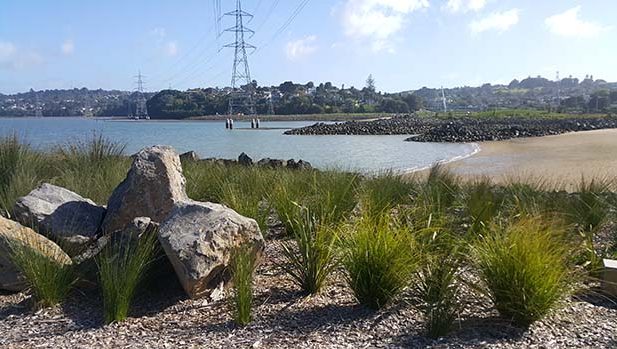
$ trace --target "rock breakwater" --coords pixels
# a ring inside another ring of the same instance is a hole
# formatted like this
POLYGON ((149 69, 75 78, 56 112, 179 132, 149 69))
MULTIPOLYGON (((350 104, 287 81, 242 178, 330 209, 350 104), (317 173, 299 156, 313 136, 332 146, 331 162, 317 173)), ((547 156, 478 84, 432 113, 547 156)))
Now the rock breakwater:
POLYGON ((467 118, 451 118, 447 119, 429 118, 422 118, 414 116, 402 116, 393 118, 362 122, 350 122, 330 124, 319 123, 306 127, 285 131, 286 135, 412 135, 406 141, 425 142, 443 142, 460 143, 504 140, 525 137, 536 137, 581 131, 613 128, 617 128, 617 117, 592 118, 572 117, 559 119, 507 118, 489 119, 467 118))

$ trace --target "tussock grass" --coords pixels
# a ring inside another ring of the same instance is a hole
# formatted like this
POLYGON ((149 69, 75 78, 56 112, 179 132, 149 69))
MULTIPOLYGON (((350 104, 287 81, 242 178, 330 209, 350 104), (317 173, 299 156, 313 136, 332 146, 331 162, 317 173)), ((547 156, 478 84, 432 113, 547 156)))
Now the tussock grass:
POLYGON ((438 212, 443 212, 454 205, 461 190, 460 179, 455 175, 440 164, 437 164, 430 168, 426 181, 418 196, 427 204, 434 208, 438 212))
POLYGON ((417 257, 408 231, 389 215, 384 215, 375 220, 366 214, 353 224, 347 225, 343 239, 342 262, 346 270, 348 283, 359 303, 376 310, 382 308, 390 302, 407 286, 417 263, 417 257))
POLYGON ((53 153, 58 175, 50 182, 71 190, 100 204, 106 204, 109 197, 118 184, 124 179, 130 166, 130 159, 124 156, 125 145, 107 139, 95 133, 89 138, 57 147, 53 153))
POLYGON ((234 311, 234 319, 237 324, 243 326, 249 324, 252 319, 251 315, 253 300, 253 275, 256 263, 256 257, 252 249, 248 246, 241 246, 234 251, 232 255, 232 261, 230 265, 232 281, 234 286, 233 307, 234 311))
POLYGON ((280 266, 306 294, 316 294, 323 288, 328 278, 337 265, 335 250, 336 233, 334 229, 320 223, 317 217, 307 208, 300 207, 297 211, 297 215, 286 219, 292 226, 292 242, 285 242, 281 244, 285 263, 280 266))
POLYGON ((364 180, 359 187, 358 192, 359 199, 363 210, 373 215, 377 216, 398 206, 410 204, 412 200, 412 194, 417 191, 416 182, 412 180, 406 180, 391 171, 387 171, 375 177, 369 178, 364 180))
POLYGON ((12 238, 4 235, 0 235, 3 244, 8 247, 9 257, 12 262, 22 273, 25 277, 27 283, 33 292, 37 307, 49 307, 57 305, 64 301, 77 280, 77 275, 73 265, 66 263, 59 263, 67 256, 60 256, 58 251, 41 242, 41 240, 30 238, 28 234, 19 233, 20 238, 12 238))
POLYGON ((454 321, 462 309, 463 305, 460 294, 461 284, 458 279, 461 262, 457 255, 434 255, 427 258, 423 259, 422 264, 415 276, 412 287, 420 309, 424 314, 426 331, 428 336, 432 338, 438 338, 447 334, 450 330, 454 321))
POLYGON ((563 232, 552 226, 544 224, 538 219, 526 218, 504 227, 494 227, 481 238, 473 248, 473 256, 480 278, 486 287, 487 293, 493 301, 498 311, 504 318, 511 319, 515 324, 525 327, 542 318, 555 308, 573 289, 576 279, 568 264, 569 246, 563 242, 563 232))
POLYGON ((465 188, 463 198, 463 204, 466 214, 470 220, 470 231, 475 234, 479 233, 499 215, 503 208, 505 200, 503 193, 496 190, 489 178, 482 178, 471 183, 465 188))
POLYGON ((47 163, 43 157, 32 149, 28 144, 22 142, 16 134, 11 136, 0 138, 0 213, 6 216, 10 216, 13 205, 18 197, 25 195, 31 190, 38 185, 43 173, 47 171, 46 167, 47 163))
POLYGON ((155 254, 157 235, 156 229, 149 229, 138 238, 123 234, 112 236, 110 241, 97 258, 97 264, 99 272, 99 282, 102 293, 104 316, 105 323, 120 322, 126 319, 137 287, 142 280, 155 254))
POLYGON ((606 198, 606 194, 610 192, 610 188, 611 182, 605 178, 596 178, 589 181, 583 177, 577 188, 576 193, 565 198, 561 204, 561 210, 564 214, 565 219, 571 226, 581 239, 581 253, 578 254, 579 263, 584 265, 590 271, 591 275, 598 276, 602 267, 602 262, 603 254, 596 249, 595 242, 595 237, 597 233, 608 220, 611 205, 610 201, 606 198))

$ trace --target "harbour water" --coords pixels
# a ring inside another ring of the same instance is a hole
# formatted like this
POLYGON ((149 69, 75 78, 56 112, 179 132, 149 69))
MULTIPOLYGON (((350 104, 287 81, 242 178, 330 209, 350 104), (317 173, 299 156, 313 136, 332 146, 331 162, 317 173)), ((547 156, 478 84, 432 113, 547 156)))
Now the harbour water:
POLYGON ((478 150, 475 144, 449 144, 405 142, 405 135, 387 136, 292 136, 283 134, 284 130, 308 125, 314 123, 309 121, 279 122, 262 122, 260 130, 252 130, 249 122, 234 122, 234 130, 226 130, 224 121, 144 121, 76 118, 47 118, 0 118, 0 136, 16 134, 37 149, 48 149, 59 144, 83 140, 95 134, 101 134, 107 138, 126 144, 127 155, 133 153, 144 147, 161 144, 174 146, 179 152, 194 150, 203 158, 212 157, 233 159, 243 151, 256 160, 265 157, 284 159, 300 159, 308 161, 318 168, 333 168, 358 171, 366 173, 388 170, 405 171, 427 167, 439 161, 448 161, 468 156, 478 150))

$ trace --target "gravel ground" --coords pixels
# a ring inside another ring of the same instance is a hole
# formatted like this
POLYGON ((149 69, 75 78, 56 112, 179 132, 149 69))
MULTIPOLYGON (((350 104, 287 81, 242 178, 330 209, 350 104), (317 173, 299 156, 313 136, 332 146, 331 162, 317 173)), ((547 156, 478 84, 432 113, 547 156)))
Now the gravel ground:
POLYGON ((152 289, 141 293, 131 317, 124 323, 105 326, 101 323, 101 302, 95 291, 74 293, 64 306, 35 312, 30 310, 31 297, 25 293, 0 295, 0 347, 5 348, 267 348, 548 348, 617 348, 617 305, 601 296, 579 296, 567 301, 562 308, 546 319, 525 330, 519 329, 499 318, 487 299, 466 294, 468 305, 449 336, 436 340, 431 340, 423 335, 422 315, 405 299, 382 311, 373 312, 355 304, 352 293, 346 288, 340 273, 320 296, 304 298, 293 284, 275 265, 279 255, 276 242, 269 242, 267 249, 268 257, 256 273, 256 303, 253 323, 244 328, 234 325, 226 301, 189 300, 185 297, 179 285, 166 279, 164 291, 152 289))

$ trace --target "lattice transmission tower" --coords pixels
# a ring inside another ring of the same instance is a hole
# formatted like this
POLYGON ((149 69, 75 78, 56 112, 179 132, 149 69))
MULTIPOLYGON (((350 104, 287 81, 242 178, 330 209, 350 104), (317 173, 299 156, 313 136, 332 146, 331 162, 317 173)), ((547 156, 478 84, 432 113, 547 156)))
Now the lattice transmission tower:
POLYGON ((144 93, 144 83, 143 76, 139 70, 137 77, 135 75, 136 81, 136 109, 135 118, 148 118, 147 102, 144 93))
POLYGON ((245 34, 254 35, 255 32, 244 25, 244 17, 253 18, 252 14, 242 10, 241 0, 236 0, 236 10, 224 14, 224 16, 230 16, 235 17, 235 25, 225 30, 225 32, 231 32, 235 34, 235 42, 223 46, 226 48, 232 48, 235 50, 232 74, 231 85, 232 90, 229 101, 229 115, 241 113, 251 115, 255 115, 255 105, 253 96, 254 90, 251 79, 247 53, 247 49, 255 51, 256 47, 250 44, 245 41, 245 34))

